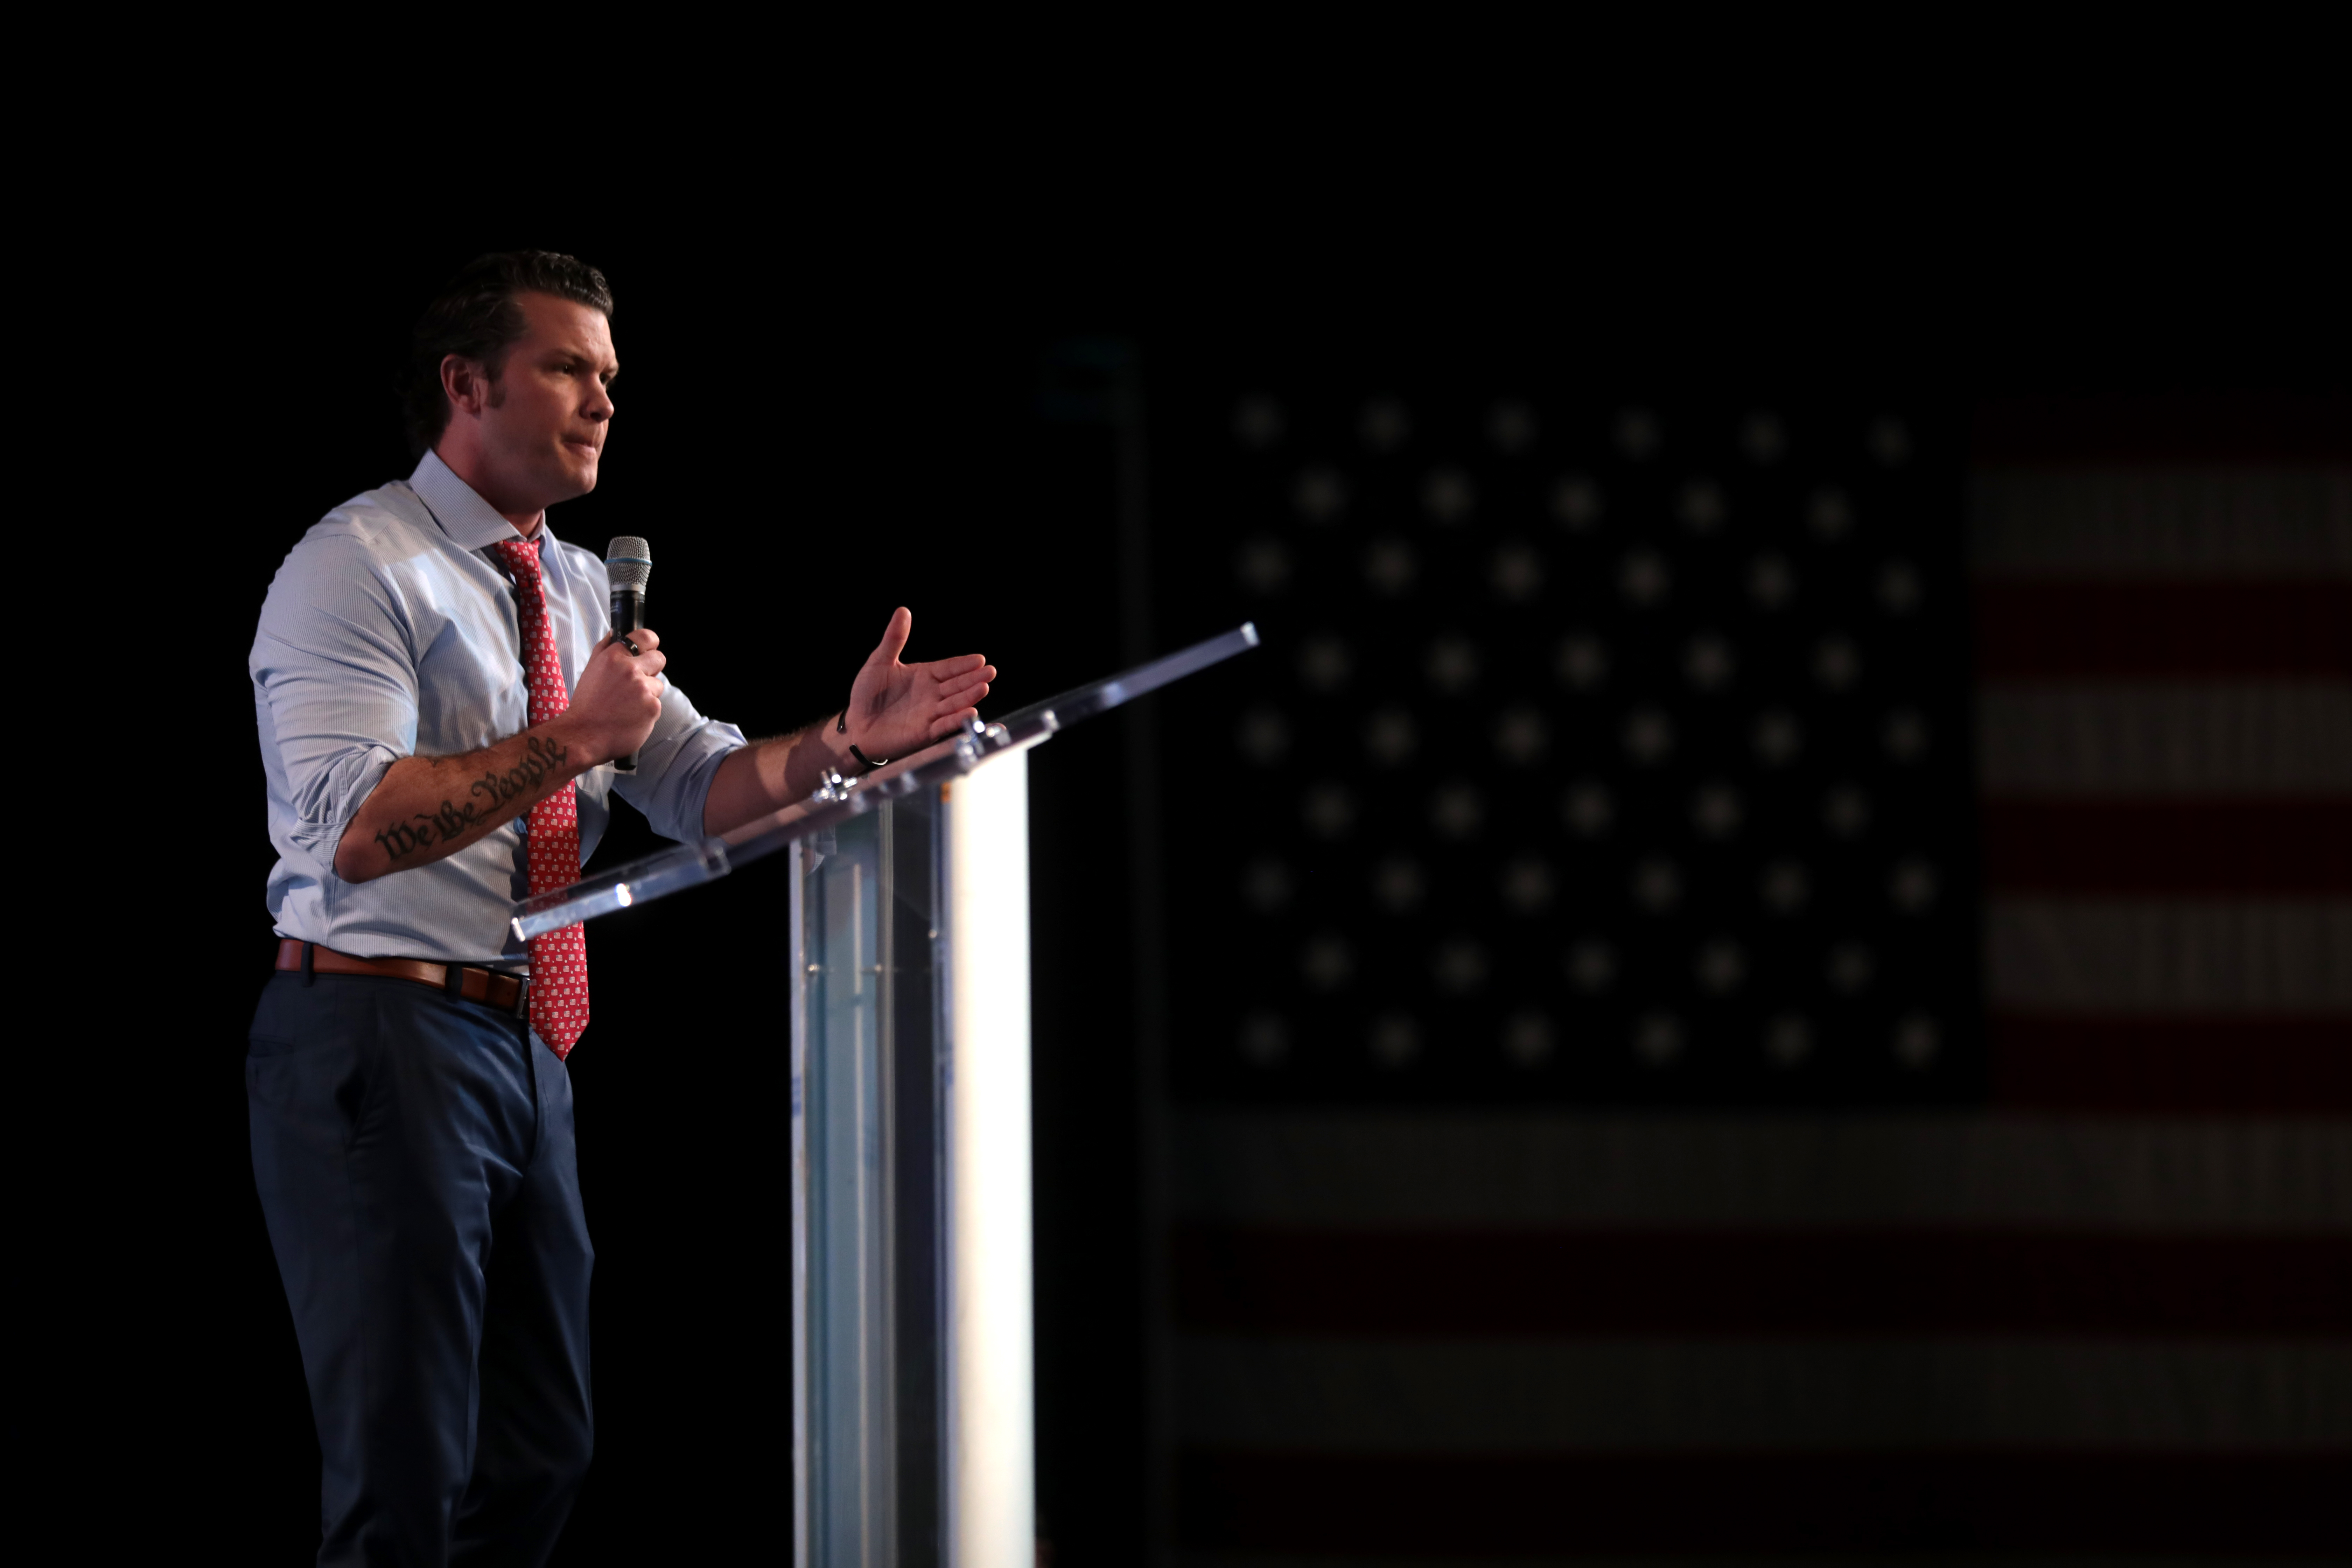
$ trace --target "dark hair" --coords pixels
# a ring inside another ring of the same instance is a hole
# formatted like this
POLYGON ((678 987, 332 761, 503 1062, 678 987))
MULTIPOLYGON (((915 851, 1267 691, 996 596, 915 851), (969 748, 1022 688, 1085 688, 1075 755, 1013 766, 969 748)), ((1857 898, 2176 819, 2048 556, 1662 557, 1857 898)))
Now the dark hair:
POLYGON ((403 401, 412 456, 421 459, 446 427, 452 407, 442 385, 440 367, 445 357, 453 354, 480 362, 494 383, 501 373, 509 349, 524 335, 528 326, 517 297, 527 292, 544 293, 596 309, 611 320, 614 307, 609 283, 599 270, 568 255, 541 250, 488 253, 466 265, 439 292, 420 315, 412 336, 411 372, 403 401))

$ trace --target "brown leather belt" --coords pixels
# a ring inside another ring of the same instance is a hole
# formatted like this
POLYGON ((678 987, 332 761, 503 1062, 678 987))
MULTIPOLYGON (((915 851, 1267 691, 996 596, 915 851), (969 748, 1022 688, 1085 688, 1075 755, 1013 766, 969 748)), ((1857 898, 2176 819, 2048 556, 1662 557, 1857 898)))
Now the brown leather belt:
POLYGON ((371 959, 353 956, 296 939, 281 938, 275 966, 278 972, 302 972, 306 970, 305 949, 309 950, 308 970, 318 973, 356 974, 402 979, 426 985, 526 1017, 530 984, 528 979, 478 967, 448 965, 403 958, 371 959))

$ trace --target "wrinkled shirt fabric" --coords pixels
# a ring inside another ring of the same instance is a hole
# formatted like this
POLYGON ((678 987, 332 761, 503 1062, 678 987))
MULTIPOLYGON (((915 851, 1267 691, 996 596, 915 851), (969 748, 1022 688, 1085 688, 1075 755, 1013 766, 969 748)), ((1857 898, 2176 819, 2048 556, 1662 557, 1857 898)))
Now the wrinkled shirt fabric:
MULTIPOLYGON (((268 793, 268 830, 278 855, 265 894, 278 933, 360 955, 527 969, 527 953, 509 925, 513 904, 529 893, 525 818, 519 817, 445 859, 353 885, 334 874, 334 853, 352 816, 399 758, 456 755, 487 747, 528 727, 529 700, 514 586, 487 547, 518 531, 431 452, 408 479, 361 495, 332 510, 291 549, 269 587, 248 662, 268 793)), ((593 853, 617 792, 670 839, 699 840, 705 801, 720 762, 746 741, 739 728, 703 717, 675 685, 665 685, 661 715, 628 775, 601 764, 576 779, 582 859, 593 853)), ((610 626, 606 574, 597 554, 559 540, 543 519, 536 538, 562 670, 569 691, 610 626)))

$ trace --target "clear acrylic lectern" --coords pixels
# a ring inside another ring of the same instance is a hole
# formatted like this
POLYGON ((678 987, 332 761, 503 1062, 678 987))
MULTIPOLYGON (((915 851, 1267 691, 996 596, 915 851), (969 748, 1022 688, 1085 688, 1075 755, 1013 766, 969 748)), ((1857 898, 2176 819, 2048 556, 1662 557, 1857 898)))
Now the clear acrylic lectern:
POLYGON ((1032 1409, 1027 750, 1065 728, 1256 645, 1247 626, 941 742, 858 781, 832 777, 812 798, 719 837, 665 852, 517 905, 514 926, 524 938, 695 886, 782 849, 792 857, 787 974, 792 1007, 793 1306, 795 1563, 803 1567, 1026 1568, 1034 1561, 1032 1409))

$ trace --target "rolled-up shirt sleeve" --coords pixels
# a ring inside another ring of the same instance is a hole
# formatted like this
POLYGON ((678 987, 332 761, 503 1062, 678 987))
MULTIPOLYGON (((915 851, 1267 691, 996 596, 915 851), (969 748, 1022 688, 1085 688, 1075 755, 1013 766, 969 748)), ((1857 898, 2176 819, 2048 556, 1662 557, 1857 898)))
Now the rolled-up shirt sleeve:
POLYGON ((415 752, 418 721, 418 677, 407 617, 395 592, 356 540, 316 532, 287 558, 266 599, 249 663, 267 766, 283 772, 276 793, 293 820, 279 825, 290 848, 310 860, 313 875, 331 877, 336 849, 350 821, 394 762, 415 752))
POLYGON ((728 754, 748 743, 737 726, 702 716, 676 685, 665 686, 662 713, 639 753, 636 772, 614 775, 615 791, 643 814, 657 833, 679 842, 696 842, 706 837, 703 825, 706 802, 716 773, 728 754))

